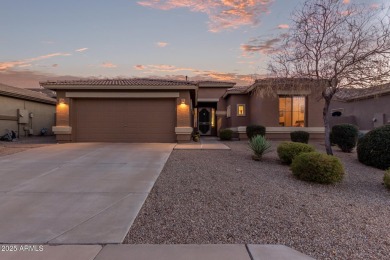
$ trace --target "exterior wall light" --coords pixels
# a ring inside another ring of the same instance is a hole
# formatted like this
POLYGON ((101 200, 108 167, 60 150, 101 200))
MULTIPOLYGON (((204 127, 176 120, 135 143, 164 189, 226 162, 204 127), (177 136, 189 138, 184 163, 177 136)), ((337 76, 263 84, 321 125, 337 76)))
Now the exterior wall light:
POLYGON ((59 98, 58 103, 58 104, 62 105, 65 104, 65 99, 63 98, 59 98))
POLYGON ((185 105, 186 103, 186 101, 183 97, 181 100, 181 104, 185 105))

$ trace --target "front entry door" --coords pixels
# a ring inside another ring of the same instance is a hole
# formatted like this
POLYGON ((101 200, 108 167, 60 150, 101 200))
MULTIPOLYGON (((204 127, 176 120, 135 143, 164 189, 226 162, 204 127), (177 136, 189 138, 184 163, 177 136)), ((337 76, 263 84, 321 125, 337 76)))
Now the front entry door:
POLYGON ((201 135, 211 135, 211 109, 209 108, 199 108, 199 116, 198 114, 199 122, 199 131, 201 135))

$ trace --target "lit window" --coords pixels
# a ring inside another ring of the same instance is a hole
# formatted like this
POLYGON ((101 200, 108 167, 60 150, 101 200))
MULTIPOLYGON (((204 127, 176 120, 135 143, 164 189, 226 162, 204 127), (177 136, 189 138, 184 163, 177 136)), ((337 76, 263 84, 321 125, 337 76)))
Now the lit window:
POLYGON ((279 125, 289 127, 304 127, 305 125, 306 100, 305 96, 279 96, 279 125))
POLYGON ((246 114, 245 108, 245 104, 238 104, 237 107, 237 116, 245 116, 246 114))
POLYGON ((227 106, 226 117, 229 118, 231 117, 231 106, 229 105, 227 106))

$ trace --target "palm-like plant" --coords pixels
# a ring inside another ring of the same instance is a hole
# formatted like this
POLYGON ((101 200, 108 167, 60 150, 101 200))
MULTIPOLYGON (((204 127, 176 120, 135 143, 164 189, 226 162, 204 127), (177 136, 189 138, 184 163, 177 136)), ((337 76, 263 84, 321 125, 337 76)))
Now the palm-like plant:
POLYGON ((249 141, 249 148, 252 150, 253 154, 252 156, 253 160, 259 161, 263 158, 261 157, 266 153, 270 152, 271 144, 269 141, 267 141, 265 137, 260 135, 258 135, 254 137, 249 141))

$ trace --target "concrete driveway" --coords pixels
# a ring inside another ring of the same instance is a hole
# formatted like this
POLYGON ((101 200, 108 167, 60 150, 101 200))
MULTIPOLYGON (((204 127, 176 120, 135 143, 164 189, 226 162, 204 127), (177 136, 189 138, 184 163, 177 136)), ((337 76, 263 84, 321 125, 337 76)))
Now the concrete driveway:
POLYGON ((0 243, 22 243, 81 244, 95 244, 118 243, 122 242, 162 169, 175 144, 114 144, 92 143, 75 143, 73 144, 62 144, 43 147, 0 158, 0 243))

